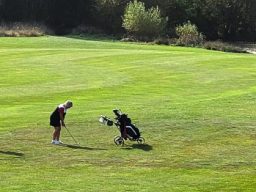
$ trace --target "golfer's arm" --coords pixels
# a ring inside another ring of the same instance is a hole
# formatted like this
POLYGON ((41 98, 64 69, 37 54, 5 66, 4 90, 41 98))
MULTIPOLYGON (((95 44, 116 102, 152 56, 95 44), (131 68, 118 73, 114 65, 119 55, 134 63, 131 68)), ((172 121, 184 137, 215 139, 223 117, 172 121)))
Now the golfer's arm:
POLYGON ((60 120, 63 125, 64 123, 64 118, 63 113, 60 112, 60 120))

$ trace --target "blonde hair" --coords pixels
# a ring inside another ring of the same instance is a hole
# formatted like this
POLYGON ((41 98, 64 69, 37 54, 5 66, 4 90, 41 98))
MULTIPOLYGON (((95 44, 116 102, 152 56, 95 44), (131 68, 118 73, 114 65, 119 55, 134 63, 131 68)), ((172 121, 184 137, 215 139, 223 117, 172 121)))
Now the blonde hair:
POLYGON ((64 104, 66 105, 64 106, 71 107, 73 106, 73 102, 69 100, 67 100, 64 104))

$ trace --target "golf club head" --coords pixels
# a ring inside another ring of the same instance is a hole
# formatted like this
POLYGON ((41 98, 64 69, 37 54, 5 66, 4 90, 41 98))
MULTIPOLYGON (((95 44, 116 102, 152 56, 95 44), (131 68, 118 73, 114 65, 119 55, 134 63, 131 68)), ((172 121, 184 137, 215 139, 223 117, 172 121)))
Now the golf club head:
POLYGON ((101 115, 100 119, 99 117, 99 122, 103 124, 108 126, 112 126, 114 122, 109 118, 106 116, 101 115))

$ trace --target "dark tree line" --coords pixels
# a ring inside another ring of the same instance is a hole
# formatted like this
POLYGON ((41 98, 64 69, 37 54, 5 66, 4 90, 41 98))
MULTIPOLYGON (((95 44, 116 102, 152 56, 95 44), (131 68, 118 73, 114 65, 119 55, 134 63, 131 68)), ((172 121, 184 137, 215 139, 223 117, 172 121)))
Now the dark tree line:
POLYGON ((45 24, 55 30, 56 33, 64 33, 80 24, 84 24, 93 25, 92 17, 94 9, 93 2, 92 0, 31 0, 0 0, 0 21, 5 23, 14 22, 36 22, 45 24))
MULTIPOLYGON (((0 0, 0 22, 4 23, 17 22, 35 22, 42 23, 52 28, 58 34, 63 34, 67 33, 73 28, 79 25, 91 26, 102 30, 106 33, 117 34, 125 32, 122 26, 122 18, 126 5, 132 0, 0 0)), ((211 40, 220 39, 234 41, 232 40, 256 41, 256 0, 141 0, 149 8, 153 6, 159 6, 163 18, 168 18, 165 33, 169 35, 174 35, 174 27, 188 21, 197 25, 200 32, 204 34, 206 38, 211 40)))

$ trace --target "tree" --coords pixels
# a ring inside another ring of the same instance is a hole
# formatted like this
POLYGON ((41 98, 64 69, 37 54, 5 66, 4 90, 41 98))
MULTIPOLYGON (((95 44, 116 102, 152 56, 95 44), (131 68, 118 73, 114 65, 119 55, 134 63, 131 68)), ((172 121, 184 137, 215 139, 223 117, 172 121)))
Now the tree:
POLYGON ((195 46, 200 44, 203 43, 203 36, 198 30, 197 26, 193 24, 189 21, 188 22, 183 24, 176 27, 176 32, 179 38, 177 43, 180 45, 191 46, 195 46))
POLYGON ((195 23, 198 28, 208 39, 213 40, 219 39, 226 40, 256 40, 256 1, 254 0, 191 0, 167 0, 168 2, 166 6, 161 8, 165 10, 166 15, 170 18, 167 25, 171 28, 176 28, 174 27, 189 20, 193 23, 195 23))
POLYGON ((158 7, 155 8, 153 7, 147 10, 146 9, 144 3, 143 3, 136 0, 134 2, 130 2, 126 7, 123 19, 123 26, 129 34, 139 37, 145 36, 151 38, 155 37, 161 33, 163 29, 164 23, 164 22, 161 17, 160 11, 158 7))
POLYGON ((58 32, 56 33, 63 33, 68 32, 72 28, 82 23, 89 23, 92 21, 91 17, 93 9, 94 0, 72 0, 74 1, 66 0, 1 0, 0 9, 0 15, 2 22, 36 22, 45 23, 50 26, 58 32))
POLYGON ((122 16, 124 12, 126 5, 132 0, 95 0, 96 4, 95 5, 95 11, 93 14, 94 18, 94 22, 93 24, 98 28, 102 29, 106 32, 111 34, 115 34, 124 32, 122 28, 122 16))

